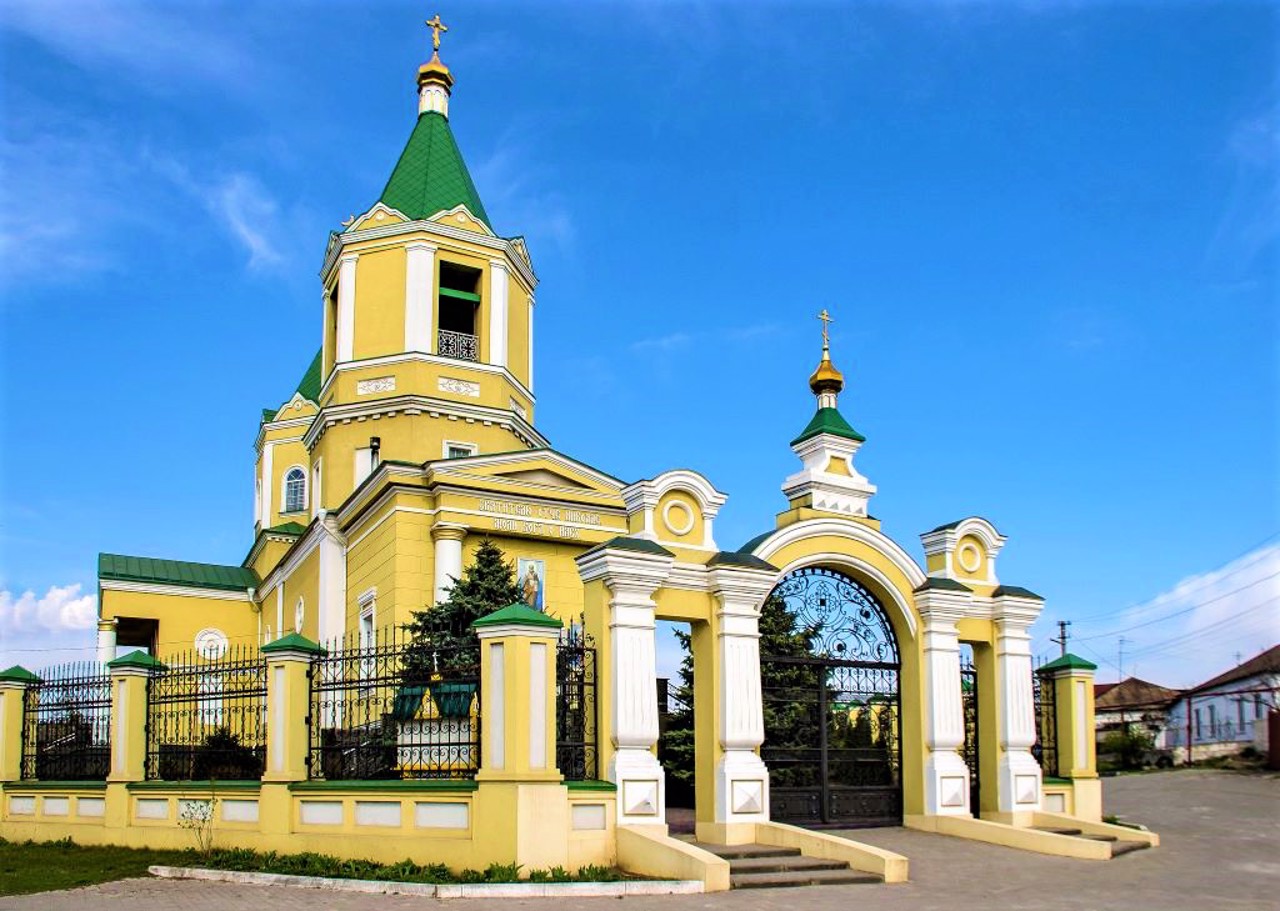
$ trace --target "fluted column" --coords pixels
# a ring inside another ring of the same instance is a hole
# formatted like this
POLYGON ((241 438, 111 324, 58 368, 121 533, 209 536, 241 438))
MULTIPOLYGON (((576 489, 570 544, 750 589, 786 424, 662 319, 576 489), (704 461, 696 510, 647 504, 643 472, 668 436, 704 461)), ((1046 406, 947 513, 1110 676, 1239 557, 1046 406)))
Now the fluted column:
POLYGON ((659 734, 656 669, 655 608, 654 595, 670 572, 674 557, 655 544, 651 550, 611 549, 606 545, 578 557, 579 572, 584 584, 602 580, 609 593, 607 611, 608 665, 603 676, 609 702, 610 735, 613 749, 606 770, 606 777, 617 785, 618 825, 665 824, 665 774, 654 753, 659 734))
POLYGON ((1039 809, 1042 778, 1041 767, 1030 751, 1035 739, 1035 714, 1030 639, 1027 619, 1006 617, 995 621, 996 633, 996 682, 998 689, 998 741, 1001 752, 998 763, 998 800, 1000 814, 1029 814, 1039 809))
POLYGON ((929 600, 946 601, 934 594, 933 599, 916 596, 922 617, 923 671, 925 698, 924 724, 925 766, 925 813, 939 815, 964 815, 970 813, 969 769, 959 752, 965 737, 960 670, 960 647, 957 628, 958 612, 943 604, 929 604, 929 600))

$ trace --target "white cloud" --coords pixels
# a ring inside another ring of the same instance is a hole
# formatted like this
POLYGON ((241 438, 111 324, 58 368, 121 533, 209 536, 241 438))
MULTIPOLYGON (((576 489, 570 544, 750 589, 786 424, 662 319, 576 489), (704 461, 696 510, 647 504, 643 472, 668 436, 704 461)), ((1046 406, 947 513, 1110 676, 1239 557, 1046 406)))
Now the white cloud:
POLYGON ((30 590, 17 595, 9 590, 0 591, 0 636, 7 640, 11 637, 42 632, 56 632, 86 630, 95 627, 98 613, 96 595, 81 593, 82 585, 73 584, 66 586, 52 586, 41 596, 30 590))
POLYGON ((571 256, 575 247, 576 226, 562 195, 552 188, 556 182, 550 170, 539 162, 526 141, 515 138, 518 133, 527 133, 526 126, 519 129, 513 128, 506 132, 490 155, 476 163, 471 170, 476 187, 490 217, 497 220, 495 231, 502 233, 504 225, 517 226, 527 238, 534 255, 543 244, 553 245, 562 256, 571 256))
POLYGON ((631 345, 632 351, 641 352, 656 351, 662 353, 669 353, 687 346, 693 341, 693 336, 684 332, 676 332, 661 336, 638 340, 631 345))
POLYGON ((1108 665, 1099 671, 1099 680, 1115 680, 1119 668, 1118 637, 1125 636, 1124 674, 1178 688, 1195 685, 1237 664, 1237 655, 1244 661, 1280 641, 1280 544, 1271 544, 1256 550, 1220 568, 1186 578, 1149 601, 1086 627, 1081 622, 1069 647, 1088 657, 1096 656, 1108 665))

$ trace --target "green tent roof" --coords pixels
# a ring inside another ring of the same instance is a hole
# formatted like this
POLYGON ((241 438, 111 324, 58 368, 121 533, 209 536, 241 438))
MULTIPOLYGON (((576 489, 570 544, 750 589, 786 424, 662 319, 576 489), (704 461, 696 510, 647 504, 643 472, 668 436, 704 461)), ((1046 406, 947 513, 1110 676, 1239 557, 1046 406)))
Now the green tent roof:
POLYGON ((299 383, 296 392, 309 401, 318 403, 322 386, 321 369, 321 351, 318 350, 299 383))
POLYGON ((804 430, 790 445, 794 446, 820 434, 827 433, 864 443, 866 439, 853 428, 848 423, 835 408, 828 407, 819 409, 804 430))
POLYGON ((476 217, 490 227, 489 219, 456 144, 446 118, 437 112, 426 112, 421 115, 380 198, 382 203, 403 213, 411 219, 424 219, 462 204, 476 217))
POLYGON ((256 573, 244 567, 209 564, 102 553, 99 557, 98 576, 100 580, 106 579, 137 582, 150 582, 229 591, 243 591, 260 584, 256 573))

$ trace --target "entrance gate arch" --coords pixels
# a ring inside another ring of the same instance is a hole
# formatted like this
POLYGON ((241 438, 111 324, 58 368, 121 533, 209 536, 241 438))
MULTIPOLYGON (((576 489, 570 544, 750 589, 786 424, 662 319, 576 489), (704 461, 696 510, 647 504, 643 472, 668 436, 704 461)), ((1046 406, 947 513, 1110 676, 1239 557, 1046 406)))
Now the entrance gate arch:
POLYGON ((810 567, 791 572, 780 581, 764 604, 760 623, 764 740, 760 754, 770 771, 770 814, 774 820, 812 826, 854 827, 902 823, 900 658, 897 641, 883 605, 870 591, 848 575, 826 568, 810 567))

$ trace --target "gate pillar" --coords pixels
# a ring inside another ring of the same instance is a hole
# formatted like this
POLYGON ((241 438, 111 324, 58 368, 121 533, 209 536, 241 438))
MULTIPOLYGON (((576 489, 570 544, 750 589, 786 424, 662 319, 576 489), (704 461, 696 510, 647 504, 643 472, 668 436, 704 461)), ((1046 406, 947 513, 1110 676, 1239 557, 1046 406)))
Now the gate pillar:
MULTIPOLYGON (((717 734, 714 778, 714 822, 698 819, 697 834, 700 840, 720 844, 742 844, 755 842, 755 823, 769 821, 769 783, 767 767, 757 752, 764 739, 764 726, 759 643, 759 620, 761 605, 773 587, 776 569, 758 558, 724 554, 711 560, 710 585, 716 600, 715 627, 716 707, 714 718, 717 734)), ((700 727, 703 723, 695 711, 695 721, 700 727)))
POLYGON ((960 651, 957 622, 961 614, 950 602, 952 593, 943 591, 918 591, 916 597, 922 620, 924 702, 925 790, 925 813, 931 815, 965 815, 970 813, 969 768, 958 751, 964 740, 964 718, 961 694, 960 651))
POLYGON ((675 557, 654 542, 634 539, 615 539, 578 557, 579 575, 588 588, 587 601, 592 602, 591 583, 603 584, 607 590, 604 614, 602 652, 608 659, 598 668, 597 685, 607 691, 607 723, 600 726, 610 732, 606 777, 617 785, 617 825, 665 825, 665 773, 654 752, 659 735, 657 692, 654 594, 669 574, 675 557))
POLYGON ((1002 820, 1016 824, 1030 824, 1031 814, 1040 809, 1041 766, 1030 751, 1036 740, 1032 660, 1028 628, 1039 610, 1039 602, 1035 604, 1029 620, 1009 599, 999 598, 995 623, 996 682, 998 689, 998 742, 1001 751, 998 762, 998 807, 1002 820))

